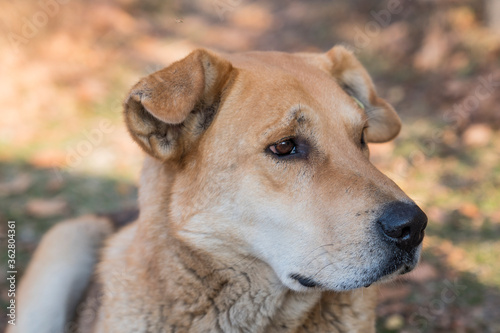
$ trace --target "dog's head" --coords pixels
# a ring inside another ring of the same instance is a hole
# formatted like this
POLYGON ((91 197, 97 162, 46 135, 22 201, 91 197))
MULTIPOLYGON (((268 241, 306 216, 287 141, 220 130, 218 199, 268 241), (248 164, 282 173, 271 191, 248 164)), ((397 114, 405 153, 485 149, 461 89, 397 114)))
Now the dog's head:
POLYGON ((223 56, 199 49, 182 60, 141 80, 132 90, 125 103, 125 118, 131 135, 146 152, 155 158, 156 164, 167 164, 175 170, 174 180, 168 190, 169 202, 165 210, 174 226, 171 230, 198 248, 222 256, 228 254, 253 256, 267 263, 286 286, 295 290, 304 290, 314 287, 340 291, 366 286, 386 277, 404 273, 412 269, 418 261, 427 218, 396 184, 380 172, 370 163, 367 142, 383 142, 393 139, 400 131, 400 120, 392 107, 377 95, 370 77, 358 60, 345 48, 338 46, 324 54, 256 52, 223 56))

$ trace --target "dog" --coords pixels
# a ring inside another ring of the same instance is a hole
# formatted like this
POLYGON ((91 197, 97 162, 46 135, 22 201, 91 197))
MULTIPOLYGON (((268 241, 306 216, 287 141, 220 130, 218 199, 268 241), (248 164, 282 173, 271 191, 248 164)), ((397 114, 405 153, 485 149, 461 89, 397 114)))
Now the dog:
POLYGON ((108 218, 88 216, 56 225, 42 240, 20 286, 18 325, 10 327, 10 332, 264 332, 375 332, 376 283, 386 281, 412 270, 418 263, 427 220, 425 213, 393 182, 370 163, 367 143, 391 141, 400 132, 401 122, 393 107, 377 95, 371 77, 350 50, 342 46, 335 46, 326 53, 251 52, 234 54, 220 54, 202 49, 196 50, 183 59, 140 80, 131 90, 124 103, 124 117, 131 136, 147 154, 140 179, 139 200, 140 214, 136 221, 117 230, 108 218))

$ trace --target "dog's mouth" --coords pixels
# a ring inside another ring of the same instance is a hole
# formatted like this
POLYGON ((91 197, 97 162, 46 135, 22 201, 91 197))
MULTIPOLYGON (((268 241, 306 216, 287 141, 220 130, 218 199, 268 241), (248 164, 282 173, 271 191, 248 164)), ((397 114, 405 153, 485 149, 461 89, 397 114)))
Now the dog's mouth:
POLYGON ((290 278, 293 280, 297 281, 298 283, 304 287, 309 288, 321 287, 321 284, 310 277, 306 277, 302 275, 294 273, 295 274, 290 274, 290 278))
POLYGON ((391 270, 387 272, 383 272, 380 276, 379 278, 374 278, 375 281, 369 284, 364 286, 367 287, 373 283, 378 282, 387 282, 398 276, 406 274, 410 272, 415 268, 416 264, 405 264, 401 266, 400 266, 396 269, 391 270))
POLYGON ((398 276, 406 274, 412 271, 417 265, 419 261, 420 255, 420 248, 416 249, 406 256, 395 259, 389 261, 370 277, 369 282, 362 286, 367 287, 374 283, 382 283, 390 281, 398 276))
MULTIPOLYGON (((409 265, 405 264, 405 265, 397 267, 395 270, 385 271, 380 274, 371 278, 366 279, 358 285, 355 285, 348 289, 355 289, 361 287, 369 288, 373 283, 380 282, 387 282, 391 280, 397 276, 406 274, 414 269, 415 265, 409 265)), ((322 283, 319 282, 311 277, 304 276, 300 274, 295 273, 288 276, 297 282, 302 286, 309 289, 313 288, 328 289, 324 287, 322 283)))
MULTIPOLYGON (((420 249, 414 249, 416 250, 402 257, 398 256, 397 259, 388 260, 384 265, 379 266, 379 268, 372 271, 372 274, 355 280, 355 282, 343 284, 341 288, 334 288, 332 289, 349 290, 365 287, 366 289, 375 283, 382 283, 390 281, 396 277, 410 272, 417 266, 420 256, 420 249)), ((329 286, 331 283, 318 281, 314 276, 308 276, 297 273, 289 274, 289 278, 295 281, 303 287, 309 289, 319 289, 332 290, 329 286)))

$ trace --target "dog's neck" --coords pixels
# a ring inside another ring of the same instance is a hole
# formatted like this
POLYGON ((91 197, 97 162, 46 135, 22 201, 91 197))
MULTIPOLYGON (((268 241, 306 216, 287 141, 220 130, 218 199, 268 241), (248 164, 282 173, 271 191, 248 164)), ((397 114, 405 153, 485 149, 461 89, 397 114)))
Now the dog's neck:
POLYGON ((153 286, 147 295, 157 300, 150 304, 164 304, 161 310, 151 308, 151 311, 160 311, 164 331, 169 325, 188 330, 200 327, 210 331, 238 332, 242 331, 251 332, 368 332, 373 329, 374 321, 373 307, 370 302, 372 291, 368 289, 341 293, 325 292, 314 290, 307 292, 295 292, 284 286, 269 265, 254 257, 232 253, 231 260, 196 247, 177 236, 178 230, 168 223, 165 211, 169 196, 165 194, 165 185, 174 179, 175 175, 164 172, 166 167, 149 160, 148 171, 142 178, 153 177, 154 181, 143 179, 143 185, 152 186, 144 191, 150 197, 140 199, 148 201, 147 210, 142 210, 134 245, 136 260, 142 263, 143 272, 149 282, 146 286, 153 286), (142 258, 150 259, 145 262, 142 258))
MULTIPOLYGON (((163 304, 161 311, 163 330, 171 326, 188 330, 202 327, 212 332, 371 332, 374 326, 373 299, 373 288, 340 293, 320 291, 296 292, 285 287, 266 263, 254 258, 242 258, 230 264, 215 261, 209 254, 194 250, 174 237, 165 236, 164 241, 167 246, 150 246, 147 253, 141 253, 141 258, 154 258, 144 264, 143 268, 148 280, 147 286, 153 286, 147 293, 148 297, 157 299, 151 304, 163 304)), ((145 244, 139 244, 143 249, 145 244)))
MULTIPOLYGON (((208 327, 213 324, 212 331, 236 332, 240 331, 255 332, 267 331, 278 332, 289 332, 291 328, 299 326, 320 298, 320 292, 304 293, 299 294, 291 291, 282 285, 268 266, 264 263, 252 258, 240 258, 230 264, 217 261, 211 256, 206 253, 195 251, 184 244, 175 239, 171 239, 168 261, 175 266, 169 269, 170 275, 173 270, 179 276, 174 286, 184 289, 183 293, 176 296, 176 302, 191 303, 189 307, 195 309, 191 314, 186 314, 186 309, 181 306, 175 316, 195 316, 198 311, 200 320, 205 322, 200 327, 208 327), (203 293, 194 298, 188 293, 189 289, 203 293), (185 294, 185 299, 180 301, 185 294)), ((158 269, 163 271, 162 275, 168 273, 162 263, 158 269)))

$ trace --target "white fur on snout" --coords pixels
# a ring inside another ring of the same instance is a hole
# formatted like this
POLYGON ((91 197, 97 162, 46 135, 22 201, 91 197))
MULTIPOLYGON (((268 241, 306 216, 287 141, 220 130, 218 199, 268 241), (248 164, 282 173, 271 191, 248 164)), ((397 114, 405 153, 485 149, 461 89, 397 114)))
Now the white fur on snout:
POLYGON ((371 227, 375 221, 373 217, 367 216, 357 220, 342 218, 344 214, 332 215, 328 217, 311 209, 318 198, 302 199, 299 195, 294 198, 259 194, 260 188, 254 185, 258 183, 249 177, 242 181, 242 187, 246 187, 244 198, 245 202, 243 215, 248 217, 252 222, 251 227, 243 226, 249 230, 243 233, 254 255, 266 262, 271 266, 282 283, 292 290, 300 291, 311 290, 290 277, 295 274, 312 280, 323 289, 342 291, 359 288, 373 283, 383 277, 382 271, 390 264, 390 259, 393 255, 392 247, 379 238, 376 228, 371 227))

